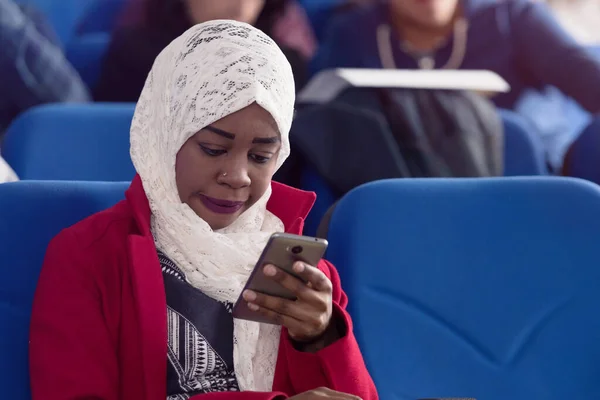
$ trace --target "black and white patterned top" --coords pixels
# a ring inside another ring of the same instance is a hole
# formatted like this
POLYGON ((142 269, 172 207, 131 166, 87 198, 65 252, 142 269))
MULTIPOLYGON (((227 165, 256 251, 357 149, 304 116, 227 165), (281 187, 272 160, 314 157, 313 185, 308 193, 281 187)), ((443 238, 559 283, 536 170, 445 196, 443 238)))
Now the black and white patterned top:
POLYGON ((159 251, 158 254, 163 274, 167 303, 168 353, 167 378, 167 400, 186 400, 195 395, 213 392, 240 391, 235 375, 233 365, 233 318, 231 314, 232 305, 221 303, 211 298, 192 286, 186 281, 182 272, 169 258, 159 251))

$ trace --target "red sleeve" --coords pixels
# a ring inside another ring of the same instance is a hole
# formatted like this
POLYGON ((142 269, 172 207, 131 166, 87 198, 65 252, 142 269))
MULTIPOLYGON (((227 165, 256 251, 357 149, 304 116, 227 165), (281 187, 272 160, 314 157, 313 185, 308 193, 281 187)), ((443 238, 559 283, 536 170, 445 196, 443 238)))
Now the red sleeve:
POLYGON ((92 275, 90 266, 77 259, 76 240, 70 232, 66 231, 57 236, 49 245, 39 280, 34 300, 30 330, 30 369, 32 398, 48 400, 92 399, 113 400, 118 399, 118 363, 114 346, 104 321, 99 292, 92 275))
MULTIPOLYGON (((285 383, 291 386, 294 394, 300 393, 320 387, 326 387, 341 392, 355 395, 364 400, 377 400, 378 396, 375 386, 366 367, 357 342, 353 334, 351 318, 346 310, 348 300, 346 295, 342 290, 339 276, 333 265, 328 262, 320 263, 320 268, 331 279, 333 287, 333 300, 334 316, 345 325, 345 335, 334 343, 314 354, 297 351, 293 346, 284 328, 279 356, 285 359, 287 367, 287 375, 285 383)), ((276 378, 283 379, 282 375, 276 378)))

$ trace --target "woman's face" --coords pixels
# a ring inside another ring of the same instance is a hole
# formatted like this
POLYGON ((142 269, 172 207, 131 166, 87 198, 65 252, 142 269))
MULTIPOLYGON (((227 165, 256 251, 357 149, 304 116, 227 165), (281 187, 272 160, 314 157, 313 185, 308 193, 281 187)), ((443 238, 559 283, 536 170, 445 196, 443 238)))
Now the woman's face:
POLYGON ((218 121, 203 129, 187 140, 178 153, 176 160, 176 183, 181 201, 185 203, 214 230, 225 228, 231 224, 263 195, 269 186, 276 167, 277 159, 281 144, 280 136, 276 123, 268 112, 255 103, 218 121))
POLYGON ((193 24, 197 24, 211 20, 220 19, 230 19, 251 24, 255 23, 264 6, 265 0, 184 0, 187 9, 188 15, 193 24))

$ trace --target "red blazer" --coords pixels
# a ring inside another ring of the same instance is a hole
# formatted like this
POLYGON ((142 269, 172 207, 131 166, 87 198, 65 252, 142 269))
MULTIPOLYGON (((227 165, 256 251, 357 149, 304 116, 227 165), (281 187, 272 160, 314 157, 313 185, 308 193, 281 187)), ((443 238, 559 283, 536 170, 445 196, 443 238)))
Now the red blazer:
MULTIPOLYGON (((126 199, 109 209, 94 215, 63 231, 50 242, 34 299, 30 335, 30 368, 33 399, 54 400, 166 400, 167 348, 166 300, 161 269, 150 227, 150 208, 140 180, 137 176, 126 193, 126 199)), ((342 290, 337 272, 329 262, 321 261, 318 266, 332 281, 335 314, 346 322, 347 332, 343 338, 315 354, 299 352, 292 346, 285 329, 282 333, 272 392, 211 393, 195 397, 207 400, 268 400, 297 394, 319 387, 325 387, 359 396, 365 400, 377 400, 377 394, 352 331, 351 320, 345 309, 348 299, 342 290)), ((287 232, 298 234, 302 231, 303 222, 314 202, 315 195, 273 182, 273 193, 267 207, 284 222, 287 232)))

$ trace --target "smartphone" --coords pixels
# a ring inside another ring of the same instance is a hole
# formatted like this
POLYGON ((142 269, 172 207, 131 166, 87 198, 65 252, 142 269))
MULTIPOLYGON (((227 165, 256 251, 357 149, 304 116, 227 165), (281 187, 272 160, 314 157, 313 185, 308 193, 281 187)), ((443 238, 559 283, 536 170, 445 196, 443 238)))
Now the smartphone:
MULTIPOLYGON (((293 272, 293 265, 297 260, 316 267, 326 251, 328 244, 326 240, 317 238, 283 233, 275 233, 270 238, 252 272, 244 288, 260 293, 292 300, 297 299, 294 294, 263 274, 264 265, 271 264, 287 272, 297 278, 303 280, 293 272)), ((234 306, 232 313, 234 318, 266 323, 271 323, 256 312, 249 309, 241 294, 234 306)))

